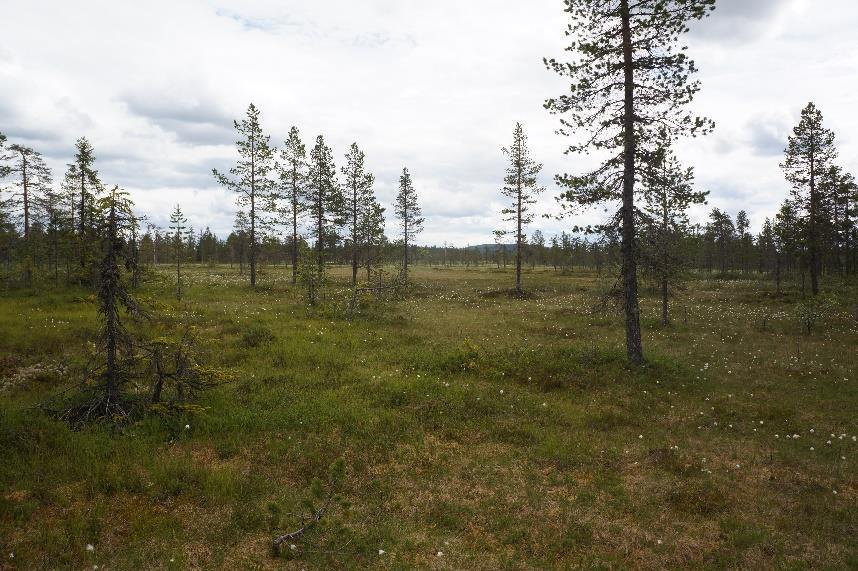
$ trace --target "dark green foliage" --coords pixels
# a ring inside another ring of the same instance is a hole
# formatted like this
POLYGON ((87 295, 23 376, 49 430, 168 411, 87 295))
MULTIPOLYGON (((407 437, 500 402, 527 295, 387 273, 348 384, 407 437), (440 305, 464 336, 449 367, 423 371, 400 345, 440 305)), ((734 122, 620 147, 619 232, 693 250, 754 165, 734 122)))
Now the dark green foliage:
POLYGON ((307 209, 307 204, 305 203, 308 178, 306 155, 306 148, 300 138, 300 133, 297 127, 293 126, 290 130, 289 136, 280 152, 280 161, 276 166, 279 176, 278 197, 281 204, 280 215, 287 220, 291 228, 291 237, 289 244, 291 254, 292 276, 292 284, 297 283, 297 271, 299 248, 298 222, 307 209))
POLYGON ((275 149, 269 145, 270 136, 264 134, 259 119, 260 113, 252 102, 247 109, 245 120, 234 121, 234 126, 240 138, 235 144, 240 159, 229 171, 231 178, 215 169, 212 171, 217 181, 226 188, 236 193, 239 207, 247 210, 249 221, 249 241, 250 279, 252 288, 256 286, 259 245, 263 236, 272 223, 271 214, 275 207, 274 181, 270 176, 275 167, 274 162, 275 149))
POLYGON ((422 232, 424 219, 422 215, 422 210, 418 202, 417 197, 410 174, 407 168, 403 168, 399 181, 399 188, 394 207, 394 211, 401 229, 401 242, 403 246, 403 257, 402 268, 403 276, 407 279, 409 259, 409 246, 413 244, 417 235, 422 232))
POLYGON ((505 234, 511 233, 515 236, 516 256, 516 272, 515 287, 518 292, 522 292, 521 279, 521 273, 523 249, 526 242, 526 226, 534 220, 532 205, 536 203, 536 196, 545 190, 538 183, 537 177, 542 168, 542 164, 537 163, 531 158, 527 143, 527 138, 520 123, 517 123, 513 133, 513 145, 509 148, 503 148, 504 155, 508 158, 509 162, 504 179, 503 196, 511 201, 511 205, 503 210, 502 214, 506 216, 505 221, 513 223, 515 229, 511 232, 503 231, 495 231, 496 240, 501 238, 505 234))
POLYGON ((325 257, 325 252, 328 247, 339 240, 339 229, 344 223, 345 198, 336 177, 336 170, 331 149, 326 145, 323 137, 319 135, 310 154, 307 194, 307 205, 312 221, 310 235, 315 241, 316 255, 316 263, 320 273, 324 273, 325 257))
POLYGON ((556 182, 567 189, 560 202, 570 208, 621 203, 600 230, 619 235, 622 252, 622 288, 626 322, 626 342, 629 361, 639 364, 643 361, 637 271, 638 257, 635 184, 641 173, 640 165, 656 154, 653 148, 661 133, 669 140, 688 134, 706 133, 713 127, 710 121, 692 116, 685 109, 699 90, 699 83, 690 79, 696 69, 678 40, 688 31, 688 22, 704 18, 715 7, 715 0, 645 0, 639 1, 565 0, 566 11, 573 18, 566 35, 573 39, 568 51, 574 55, 570 62, 546 61, 548 68, 569 79, 571 93, 547 101, 545 105, 552 113, 561 114, 561 134, 579 136, 567 153, 583 153, 595 149, 611 154, 597 169, 581 175, 559 175, 556 182))

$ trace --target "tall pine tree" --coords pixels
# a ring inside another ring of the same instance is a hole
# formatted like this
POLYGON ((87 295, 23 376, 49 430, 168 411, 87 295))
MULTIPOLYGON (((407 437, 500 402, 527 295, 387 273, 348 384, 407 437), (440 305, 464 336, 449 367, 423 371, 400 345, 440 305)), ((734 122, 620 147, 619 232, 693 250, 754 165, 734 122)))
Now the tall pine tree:
POLYGON ((273 166, 275 149, 269 145, 270 136, 264 134, 259 120, 260 112, 252 102, 247 109, 246 116, 241 122, 234 121, 234 126, 239 136, 236 146, 239 156, 237 164, 229 170, 230 177, 213 168, 213 175, 220 184, 236 193, 239 207, 247 209, 250 226, 249 236, 250 256, 250 280, 252 288, 256 286, 259 245, 263 233, 271 224, 270 214, 274 208, 274 182, 270 177, 273 166))
POLYGON ((297 272, 299 248, 299 238, 298 229, 299 219, 306 210, 305 197, 307 181, 307 171, 306 148, 300 138, 300 133, 297 127, 293 126, 290 130, 289 136, 280 152, 280 162, 278 168, 280 182, 279 197, 283 206, 281 210, 291 227, 290 246, 292 273, 292 283, 295 284, 297 280, 297 272))
POLYGON ((502 211, 505 221, 513 223, 516 247, 515 270, 515 288, 518 293, 522 291, 521 279, 522 257, 525 238, 525 227, 533 221, 534 215, 531 206, 536 203, 536 196, 544 190, 538 183, 537 177, 542 168, 542 164, 537 163, 531 158, 527 143, 527 137, 524 132, 521 123, 516 123, 513 134, 513 142, 511 147, 501 149, 509 162, 504 179, 503 195, 511 201, 510 206, 502 211))
POLYGON ((559 184, 568 188, 562 197, 573 206, 587 206, 619 201, 619 210, 609 224, 614 232, 619 231, 622 257, 622 286, 624 301, 627 356, 632 363, 643 363, 638 294, 635 182, 640 177, 638 162, 659 131, 665 130, 671 139, 684 134, 706 132, 712 127, 711 122, 690 116, 685 109, 699 90, 699 83, 690 79, 696 69, 678 40, 687 32, 689 22, 701 19, 714 9, 715 0, 565 0, 566 12, 573 18, 566 35, 573 40, 568 49, 574 56, 571 62, 545 61, 549 68, 570 80, 572 92, 547 101, 546 106, 551 112, 563 115, 560 132, 565 135, 580 131, 589 133, 571 146, 566 152, 579 153, 595 150, 609 152, 607 159, 595 170, 583 175, 562 175, 557 178, 559 184))
POLYGON ((24 254, 24 283, 31 284, 35 253, 31 238, 31 228, 35 214, 34 207, 40 204, 41 199, 50 188, 52 184, 51 173, 40 153, 28 147, 14 143, 9 148, 14 157, 10 173, 16 177, 15 185, 17 189, 11 199, 13 213, 17 214, 22 231, 24 254))
POLYGON ((403 263, 403 275, 407 280, 409 261, 409 246, 412 245, 417 235, 422 232, 424 219, 422 213, 408 168, 404 168, 400 179, 399 190, 395 203, 395 212, 400 224, 402 240, 404 248, 403 263))
POLYGON ((352 286, 357 285, 357 279, 359 256, 365 241, 361 231, 361 223, 366 222, 365 213, 373 207, 374 195, 374 175, 365 171, 365 156, 356 143, 352 143, 349 151, 346 156, 346 165, 341 169, 344 180, 345 207, 344 212, 346 223, 349 227, 349 247, 351 251, 352 279, 352 286))
POLYGON ((787 180, 792 186, 791 197, 798 210, 798 214, 804 221, 804 239, 807 249, 807 258, 806 262, 811 278, 811 288, 813 295, 819 294, 819 275, 821 271, 825 215, 825 198, 823 195, 821 181, 837 155, 834 143, 834 133, 824 127, 822 112, 811 101, 802 112, 800 121, 789 138, 784 161, 781 166, 787 180))
POLYGON ((325 256, 325 241, 336 241, 339 235, 337 230, 343 223, 344 198, 339 184, 336 177, 336 169, 331 150, 325 143, 323 136, 319 135, 316 139, 316 143, 310 154, 307 194, 307 204, 313 219, 311 235, 316 241, 317 270, 320 274, 324 272, 325 256))

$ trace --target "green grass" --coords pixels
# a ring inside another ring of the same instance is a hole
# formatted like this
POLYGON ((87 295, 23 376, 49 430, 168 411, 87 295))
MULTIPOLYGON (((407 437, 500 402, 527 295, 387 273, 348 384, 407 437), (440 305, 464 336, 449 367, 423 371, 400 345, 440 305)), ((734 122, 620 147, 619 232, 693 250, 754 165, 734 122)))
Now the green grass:
POLYGON ((768 282, 697 279, 674 305, 674 325, 661 328, 656 297, 642 299, 646 367, 626 367, 620 316, 596 310, 606 280, 582 271, 565 277, 548 270, 526 273, 527 300, 507 295, 512 275, 492 269, 415 269, 416 291, 405 301, 364 299, 351 321, 345 268, 333 271, 337 280, 320 307, 308 309, 283 268, 267 269, 256 292, 230 268, 189 267, 185 301, 176 303, 169 274, 155 275, 138 294, 155 306, 160 319, 145 329, 177 331, 186 320, 194 325, 207 363, 231 370, 234 381, 201 396, 204 413, 175 418, 148 417, 118 431, 100 425, 76 431, 40 412, 34 405, 74 382, 86 362, 97 324, 90 293, 80 290, 4 293, 0 308, 0 567, 24 569, 104 567, 111 569, 258 568, 653 568, 847 568, 858 564, 858 496, 856 482, 858 287, 828 284, 836 305, 809 337, 803 334, 795 313, 797 293, 775 296, 768 282), (338 458, 344 458, 348 473, 340 491, 351 508, 337 508, 302 540, 275 559, 269 547, 274 535, 297 528, 308 488, 338 458))

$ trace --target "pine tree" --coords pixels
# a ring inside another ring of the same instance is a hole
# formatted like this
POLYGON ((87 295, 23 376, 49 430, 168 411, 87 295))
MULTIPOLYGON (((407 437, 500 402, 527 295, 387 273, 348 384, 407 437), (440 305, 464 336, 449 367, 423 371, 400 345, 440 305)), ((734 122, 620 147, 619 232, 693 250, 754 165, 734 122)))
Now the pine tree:
POLYGON ((352 143, 349 151, 346 156, 346 164, 342 169, 342 174, 344 178, 345 202, 344 212, 346 223, 350 226, 349 237, 349 244, 351 251, 352 275, 352 287, 357 284, 359 253, 363 249, 364 237, 361 232, 361 222, 366 220, 364 215, 366 211, 372 208, 375 198, 373 187, 374 183, 374 175, 365 171, 365 156, 356 143, 352 143))
MULTIPOLYGON (((798 214, 796 206, 792 201, 786 200, 782 205, 775 218, 774 233, 777 253, 776 268, 777 292, 781 292, 780 288, 782 277, 784 257, 790 263, 796 259, 804 259, 804 243, 801 237, 804 231, 803 223, 798 214)), ((804 280, 802 280, 802 290, 804 287, 804 280)))
POLYGON ((589 206, 606 202, 618 202, 622 205, 609 224, 620 235, 622 255, 622 285, 624 300, 627 354, 630 361, 637 364, 644 360, 641 340, 637 269, 635 186, 639 173, 637 164, 647 146, 659 131, 665 130, 671 139, 686 134, 706 133, 712 126, 710 121, 690 116, 684 109, 699 90, 699 82, 689 80, 696 69, 679 42, 679 37, 688 31, 688 22, 702 18, 714 9, 715 0, 565 0, 566 12, 573 18, 566 35, 574 40, 568 50, 577 56, 570 63, 546 60, 548 68, 571 80, 571 93, 545 102, 552 113, 571 115, 571 119, 561 119, 561 133, 567 135, 580 130, 590 134, 570 146, 567 152, 580 153, 593 149, 613 152, 595 171, 579 176, 564 175, 557 177, 558 184, 568 188, 561 198, 571 206, 589 206))
POLYGON ((683 272, 686 262, 681 251, 681 239, 687 234, 689 223, 686 210, 692 205, 704 203, 708 193, 693 190, 694 172, 692 168, 682 168, 671 148, 669 140, 663 137, 653 156, 647 157, 643 180, 646 191, 643 212, 644 227, 643 232, 644 238, 643 257, 644 269, 654 276, 659 285, 662 309, 661 314, 662 325, 667 326, 669 322, 669 298, 673 290, 681 285, 683 272))
POLYGON ((192 231, 188 226, 188 222, 178 203, 170 216, 170 229, 172 236, 175 254, 177 275, 176 296, 179 301, 182 297, 182 290, 181 267, 185 240, 192 236, 192 231))
POLYGON ((835 268, 842 274, 848 271, 848 261, 850 245, 850 237, 854 232, 855 214, 853 205, 858 187, 853 176, 849 173, 845 173, 840 166, 832 165, 823 173, 820 183, 820 190, 823 197, 828 232, 827 247, 830 248, 835 268))
POLYGON ((395 212, 400 224, 402 240, 404 248, 403 265, 403 275, 407 280, 409 260, 409 247, 414 241, 417 235, 422 232, 424 219, 422 213, 412 181, 411 176, 407 168, 403 168, 398 192, 395 203, 395 212))
POLYGON ((822 194, 821 180, 837 154, 834 144, 834 133, 823 126, 823 115, 811 101, 802 112, 799 125, 795 127, 785 151, 785 159, 781 166, 787 180, 792 186, 791 196, 799 216, 806 222, 803 226, 805 231, 804 240, 807 246, 807 263, 810 273, 812 295, 819 294, 819 275, 821 271, 824 228, 826 221, 824 212, 825 198, 822 194))
POLYGON ((370 194, 361 210, 360 216, 358 220, 358 233, 364 253, 364 263, 367 273, 367 281, 371 281, 371 273, 381 265, 383 252, 386 241, 384 232, 385 226, 385 208, 381 206, 374 195, 370 194))
POLYGON ((68 263, 71 252, 62 245, 69 244, 73 236, 74 228, 69 215, 64 209, 63 195, 49 186, 38 199, 38 206, 43 215, 45 228, 49 251, 49 264, 55 284, 59 284, 59 265, 61 257, 65 258, 68 263))
POLYGON ((15 158, 8 174, 15 176, 17 190, 11 198, 12 209, 20 220, 22 230, 24 254, 24 281, 29 285, 32 281, 33 265, 35 265, 33 245, 31 239, 31 226, 35 217, 34 206, 39 204, 42 197, 50 188, 52 184, 51 173, 40 153, 28 147, 14 143, 9 148, 15 158))
POLYGON ((239 210, 236 214, 233 226, 233 232, 236 237, 240 270, 240 275, 243 275, 244 271, 244 263, 246 252, 246 244, 250 226, 249 221, 246 214, 243 210, 239 210))
POLYGON ((270 137, 264 134, 259 121, 260 113, 252 102, 248 108, 245 119, 234 121, 234 126, 239 136, 236 146, 239 158, 235 166, 230 169, 231 178, 213 168, 213 174, 219 183, 237 194, 237 200, 239 208, 248 208, 250 252, 251 287, 255 287, 257 279, 257 263, 260 239, 271 223, 269 215, 274 208, 274 182, 270 177, 273 166, 275 149, 269 145, 270 137))
POLYGON ((344 196, 336 178, 336 169, 331 150, 325 143, 323 136, 319 135, 310 155, 310 161, 307 191, 307 204, 313 219, 311 235, 316 240, 316 265, 320 276, 324 271, 325 258, 324 253, 326 240, 338 240, 338 229, 343 223, 344 196))
POLYGON ((749 233, 750 223, 746 210, 740 210, 737 214, 735 223, 736 231, 736 237, 738 244, 739 255, 742 271, 746 273, 748 272, 749 257, 752 246, 753 246, 751 234, 749 233))
POLYGON ((538 184, 537 177, 542 168, 542 164, 537 163, 531 158, 527 143, 527 138, 520 123, 516 123, 513 134, 513 143, 511 147, 501 149, 509 161, 504 179, 503 196, 511 200, 510 207, 503 209, 502 214, 506 216, 505 221, 513 222, 516 248, 515 288, 518 293, 522 292, 521 279, 521 272, 523 248, 525 237, 525 227, 533 221, 534 217, 531 206, 536 203, 536 196, 545 190, 538 184))
POLYGON ((300 138, 300 133, 297 127, 293 126, 290 130, 289 136, 280 152, 281 163, 277 165, 280 182, 280 199, 285 203, 285 207, 281 209, 283 213, 291 222, 291 235, 290 246, 293 286, 297 281, 297 273, 299 246, 298 224, 300 216, 306 211, 305 198, 307 179, 307 172, 306 149, 300 138))
POLYGON ((736 234, 735 226, 729 214, 717 208, 713 208, 709 216, 710 221, 707 225, 707 234, 716 248, 718 252, 719 265, 721 274, 726 274, 728 267, 728 253, 736 234))

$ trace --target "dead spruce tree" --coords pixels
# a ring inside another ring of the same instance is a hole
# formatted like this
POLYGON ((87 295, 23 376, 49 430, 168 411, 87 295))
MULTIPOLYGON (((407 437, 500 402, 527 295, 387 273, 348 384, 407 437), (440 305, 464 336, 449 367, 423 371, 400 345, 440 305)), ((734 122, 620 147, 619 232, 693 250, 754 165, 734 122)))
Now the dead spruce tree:
POLYGON ((693 190, 694 172, 692 168, 682 168, 671 148, 668 140, 662 139, 652 156, 647 158, 643 181, 646 190, 644 206, 642 210, 643 226, 642 262, 645 270, 657 281, 661 297, 661 321, 664 326, 669 325, 669 298, 675 289, 681 286, 686 263, 682 250, 682 239, 688 234, 689 226, 687 211, 691 205, 705 203, 708 192, 693 190))
POLYGON ((177 300, 182 300, 182 285, 181 268, 183 255, 184 245, 191 235, 192 231, 189 229, 187 220, 178 203, 170 217, 170 228, 173 244, 176 262, 177 279, 176 284, 176 296, 177 300))
POLYGON ((511 200, 510 207, 503 209, 502 213, 506 222, 512 222, 515 227, 514 231, 516 243, 515 276, 515 289, 518 294, 522 292, 521 278, 522 258, 525 239, 525 227, 533 221, 534 217, 531 206, 536 203, 536 196, 545 190, 538 184, 537 177, 542 168, 542 164, 537 163, 531 158, 527 145, 527 138, 520 123, 516 123, 513 134, 513 143, 511 147, 501 149, 509 162, 504 179, 503 196, 511 200))
POLYGON ((825 198, 821 191, 824 187, 820 183, 837 154, 834 144, 834 133, 824 127, 822 114, 812 102, 802 111, 799 125, 795 127, 785 151, 785 159, 781 166, 787 180, 792 186, 791 198, 803 223, 804 235, 807 251, 806 263, 811 277, 811 291, 814 296, 819 294, 819 275, 821 271, 824 231, 823 227, 827 221, 825 214, 825 198))
POLYGON ((619 203, 619 209, 606 226, 620 235, 622 265, 621 276, 628 360, 635 365, 643 362, 638 294, 636 211, 635 185, 644 151, 659 131, 665 130, 671 139, 682 135, 708 132, 713 126, 710 121, 692 116, 684 110, 699 90, 699 83, 690 79, 696 68, 678 41, 688 31, 688 22, 701 19, 714 9, 715 0, 565 0, 566 11, 572 19, 566 34, 573 41, 567 50, 573 55, 572 61, 545 60, 547 67, 570 80, 571 92, 547 101, 545 106, 553 113, 562 115, 560 134, 588 133, 568 148, 567 153, 583 153, 593 150, 607 152, 607 157, 597 169, 582 175, 559 175, 556 182, 567 189, 561 197, 568 207, 585 207, 606 203, 619 203))
POLYGON ((344 209, 344 218, 349 228, 348 233, 348 245, 351 252, 352 278, 352 286, 357 286, 357 280, 359 257, 365 241, 361 231, 362 222, 366 222, 365 211, 373 207, 374 195, 374 175, 365 171, 365 156, 356 143, 352 143, 346 158, 346 164, 342 169, 342 174, 344 178, 344 192, 345 196, 344 209))
POLYGON ((297 127, 293 126, 290 130, 289 136, 280 152, 280 162, 276 165, 279 176, 279 199, 282 205, 280 209, 281 214, 291 225, 290 248, 292 271, 292 280, 293 286, 297 281, 298 268, 299 236, 298 231, 299 219, 306 210, 305 198, 307 178, 306 148, 300 138, 300 133, 297 127))
POLYGON ((421 215, 422 213, 408 168, 404 168, 400 178, 399 191, 396 198, 394 210, 399 222, 402 233, 401 237, 404 249, 402 271, 404 280, 408 279, 409 253, 409 246, 412 245, 417 235, 422 232, 424 219, 421 215))
POLYGON ((216 168, 212 171, 215 178, 219 183, 237 194, 237 201, 240 208, 247 208, 250 226, 249 239, 250 282, 252 287, 256 287, 259 246, 261 236, 270 224, 269 214, 273 209, 273 190, 274 182, 269 176, 272 170, 275 150, 269 143, 270 137, 263 133, 259 120, 260 112, 251 102, 246 113, 246 117, 239 122, 234 120, 234 126, 240 138, 236 143, 239 159, 229 172, 232 178, 220 173, 216 168))

